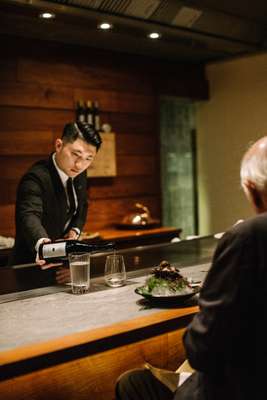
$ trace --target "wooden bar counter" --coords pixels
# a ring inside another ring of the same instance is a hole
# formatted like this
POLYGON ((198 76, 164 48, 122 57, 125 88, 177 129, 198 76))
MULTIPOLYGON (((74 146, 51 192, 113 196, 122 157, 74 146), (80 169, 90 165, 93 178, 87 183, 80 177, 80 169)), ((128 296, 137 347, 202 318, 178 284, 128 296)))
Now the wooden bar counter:
POLYGON ((12 295, 0 296, 0 322, 1 326, 0 339, 0 395, 4 400, 15 399, 113 399, 115 382, 120 374, 130 368, 140 367, 147 361, 158 367, 176 369, 185 357, 181 339, 185 328, 197 310, 196 301, 177 308, 147 308, 142 299, 133 290, 144 282, 144 277, 129 278, 126 286, 114 289, 107 289, 99 278, 93 279, 90 293, 79 296, 71 294, 69 288, 59 290, 53 287, 33 290, 27 298, 24 291, 12 301, 12 295))
POLYGON ((186 327, 198 309, 196 296, 181 304, 152 306, 136 293, 135 289, 143 284, 152 267, 164 259, 179 267, 183 275, 191 278, 196 281, 203 281, 208 270, 217 239, 212 236, 189 241, 184 240, 178 243, 143 246, 119 251, 124 255, 127 272, 127 284, 123 287, 114 289, 104 286, 103 271, 106 254, 94 255, 91 260, 91 286, 88 294, 78 296, 71 293, 69 286, 54 285, 52 277, 45 276, 47 271, 40 271, 36 265, 29 265, 0 268, 0 397, 6 400, 33 399, 95 399, 114 399, 114 391, 115 383, 120 374, 129 369, 143 366, 146 361, 157 367, 175 370, 185 358, 182 342, 182 336, 186 327))

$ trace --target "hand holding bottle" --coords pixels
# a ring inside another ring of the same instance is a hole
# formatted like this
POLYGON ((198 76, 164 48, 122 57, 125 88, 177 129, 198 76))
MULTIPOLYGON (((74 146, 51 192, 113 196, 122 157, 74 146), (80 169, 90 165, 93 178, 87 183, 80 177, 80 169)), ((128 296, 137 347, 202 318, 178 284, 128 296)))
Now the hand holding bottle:
MULTIPOLYGON (((36 264, 38 264, 41 268, 43 270, 53 267, 58 266, 62 266, 62 262, 58 263, 47 263, 45 259, 40 259, 39 256, 39 251, 37 251, 36 259, 35 260, 36 264)), ((42 242, 39 246, 44 244, 47 243, 51 243, 51 239, 47 238, 44 238, 42 242)))
POLYGON ((73 229, 70 229, 69 233, 68 231, 67 233, 64 237, 64 239, 69 240, 77 240, 79 237, 78 233, 73 229))
MULTIPOLYGON (((59 267, 56 272, 56 281, 58 284, 62 284, 70 282, 70 272, 69 268, 63 267, 62 268, 63 263, 47 263, 44 259, 40 259, 38 253, 37 254, 36 259, 36 263, 40 266, 42 270, 48 269, 55 266, 59 267)), ((47 238, 48 239, 44 239, 42 243, 51 243, 51 240, 47 238)))

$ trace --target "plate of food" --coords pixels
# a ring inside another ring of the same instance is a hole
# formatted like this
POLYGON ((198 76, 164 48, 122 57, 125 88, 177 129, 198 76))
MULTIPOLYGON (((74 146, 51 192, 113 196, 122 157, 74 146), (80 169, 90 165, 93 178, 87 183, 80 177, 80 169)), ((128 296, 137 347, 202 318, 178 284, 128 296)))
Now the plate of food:
POLYGON ((152 269, 152 273, 146 280, 145 285, 142 286, 135 289, 136 293, 151 301, 155 302, 166 303, 179 304, 184 302, 199 292, 200 287, 192 287, 188 279, 182 276, 178 268, 170 265, 170 263, 166 261, 162 261, 159 266, 152 269))

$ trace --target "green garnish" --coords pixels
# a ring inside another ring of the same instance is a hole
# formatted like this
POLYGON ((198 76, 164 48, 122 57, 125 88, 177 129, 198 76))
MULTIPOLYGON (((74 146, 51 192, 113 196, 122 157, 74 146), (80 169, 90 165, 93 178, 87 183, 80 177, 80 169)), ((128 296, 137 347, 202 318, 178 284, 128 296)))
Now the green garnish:
POLYGON ((153 275, 146 280, 145 286, 139 289, 141 293, 145 294, 149 294, 164 292, 165 290, 169 292, 169 295, 176 294, 180 292, 185 289, 190 288, 190 286, 186 278, 185 278, 179 273, 179 269, 170 265, 167 261, 162 261, 159 266, 152 270, 153 275))

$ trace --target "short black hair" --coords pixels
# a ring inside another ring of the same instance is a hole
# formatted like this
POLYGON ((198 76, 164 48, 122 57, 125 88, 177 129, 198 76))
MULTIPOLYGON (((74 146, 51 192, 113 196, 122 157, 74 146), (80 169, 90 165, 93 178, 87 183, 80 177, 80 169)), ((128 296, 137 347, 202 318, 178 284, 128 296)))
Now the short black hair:
POLYGON ((92 145, 96 147, 97 151, 98 151, 101 145, 102 141, 100 134, 91 125, 84 122, 72 122, 66 124, 63 130, 62 139, 65 143, 70 142, 68 143, 72 143, 79 138, 92 145))

